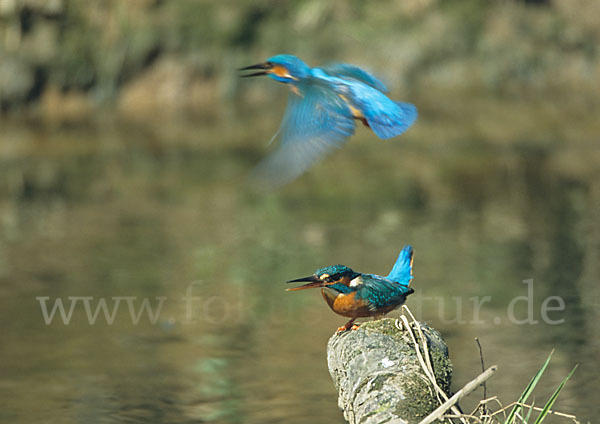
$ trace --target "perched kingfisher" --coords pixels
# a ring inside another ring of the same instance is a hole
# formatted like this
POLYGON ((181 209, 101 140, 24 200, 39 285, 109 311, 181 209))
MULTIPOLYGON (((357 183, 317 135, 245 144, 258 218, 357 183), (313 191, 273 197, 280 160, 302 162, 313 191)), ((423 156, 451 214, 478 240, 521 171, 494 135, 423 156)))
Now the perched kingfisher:
POLYGON ((288 281, 288 283, 303 282, 309 283, 293 288, 286 289, 292 291, 320 287, 323 297, 333 311, 340 315, 351 318, 344 326, 338 328, 338 332, 358 328, 352 325, 357 317, 372 317, 376 319, 401 306, 405 301, 407 296, 415 291, 409 286, 412 279, 413 248, 408 244, 401 251, 389 275, 385 277, 377 275, 357 272, 344 265, 334 265, 319 269, 311 276, 288 281))
POLYGON ((262 162, 255 171, 255 176, 271 185, 284 185, 300 175, 313 163, 334 148, 342 146, 348 137, 354 133, 355 120, 359 120, 380 138, 385 139, 399 135, 406 131, 417 118, 417 108, 412 104, 393 101, 385 95, 389 91, 382 82, 367 72, 355 66, 347 64, 335 64, 328 66, 311 68, 300 59, 292 55, 282 54, 271 57, 265 62, 240 69, 240 71, 259 70, 242 77, 266 75, 275 80, 287 84, 291 90, 288 104, 281 125, 271 141, 279 136, 280 142, 278 149, 262 162))

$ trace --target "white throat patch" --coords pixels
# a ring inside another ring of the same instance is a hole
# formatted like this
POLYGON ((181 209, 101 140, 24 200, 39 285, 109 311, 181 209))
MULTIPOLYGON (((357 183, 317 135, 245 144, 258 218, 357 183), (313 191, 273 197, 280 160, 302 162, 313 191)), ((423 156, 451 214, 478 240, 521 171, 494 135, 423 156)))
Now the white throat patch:
POLYGON ((363 281, 361 276, 359 276, 350 281, 349 287, 355 287, 360 285, 363 284, 363 281))

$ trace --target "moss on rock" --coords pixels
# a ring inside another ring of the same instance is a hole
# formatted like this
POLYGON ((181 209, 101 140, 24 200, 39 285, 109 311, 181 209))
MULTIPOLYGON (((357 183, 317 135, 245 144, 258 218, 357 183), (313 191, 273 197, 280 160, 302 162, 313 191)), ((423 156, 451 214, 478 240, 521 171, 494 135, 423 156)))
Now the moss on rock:
MULTIPOLYGON (((359 329, 332 336, 328 345, 328 359, 329 369, 339 394, 338 403, 348 421, 354 423, 378 423, 393 419, 408 423, 418 422, 436 408, 437 400, 434 389, 421 368, 414 345, 408 333, 398 328, 394 319, 387 318, 376 321, 364 323, 359 329)), ((426 338, 434 371, 438 385, 448 393, 451 381, 452 369, 446 345, 438 332, 424 324, 419 324, 426 338)))

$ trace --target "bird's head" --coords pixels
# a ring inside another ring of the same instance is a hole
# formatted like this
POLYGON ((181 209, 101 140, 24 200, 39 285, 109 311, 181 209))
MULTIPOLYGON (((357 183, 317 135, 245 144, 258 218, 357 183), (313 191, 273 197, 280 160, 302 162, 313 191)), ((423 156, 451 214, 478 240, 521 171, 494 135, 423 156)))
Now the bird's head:
POLYGON ((311 276, 288 281, 288 283, 303 282, 307 282, 309 283, 293 288, 287 289, 287 291, 292 291, 318 287, 324 287, 337 284, 350 285, 353 280, 361 275, 345 265, 335 265, 319 269, 311 276))
POLYGON ((250 77, 263 75, 267 75, 274 80, 285 83, 293 83, 309 76, 310 74, 310 68, 300 59, 293 55, 281 54, 269 58, 265 62, 241 68, 240 71, 251 70, 260 70, 254 73, 243 75, 243 77, 250 77))

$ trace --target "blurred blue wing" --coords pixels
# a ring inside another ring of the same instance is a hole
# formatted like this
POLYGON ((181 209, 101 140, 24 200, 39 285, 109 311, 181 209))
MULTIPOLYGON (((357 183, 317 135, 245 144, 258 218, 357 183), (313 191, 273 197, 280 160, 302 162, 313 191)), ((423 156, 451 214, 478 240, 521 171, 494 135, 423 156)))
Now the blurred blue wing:
POLYGON ((366 84, 384 93, 389 91, 385 85, 378 79, 369 73, 355 66, 346 64, 333 64, 325 67, 321 67, 321 69, 330 75, 342 78, 353 78, 366 84))
POLYGON ((363 282, 357 291, 357 297, 366 301, 370 310, 375 311, 390 305, 401 303, 407 295, 413 292, 413 290, 403 285, 400 285, 376 275, 366 274, 361 275, 363 282))
POLYGON ((291 92, 282 123, 276 135, 280 141, 278 148, 269 156, 259 164, 252 176, 254 180, 272 187, 284 185, 299 176, 313 163, 324 156, 334 148, 341 147, 349 136, 353 134, 355 125, 351 112, 348 107, 334 91, 329 87, 312 78, 305 82, 296 85, 302 96, 291 92))

